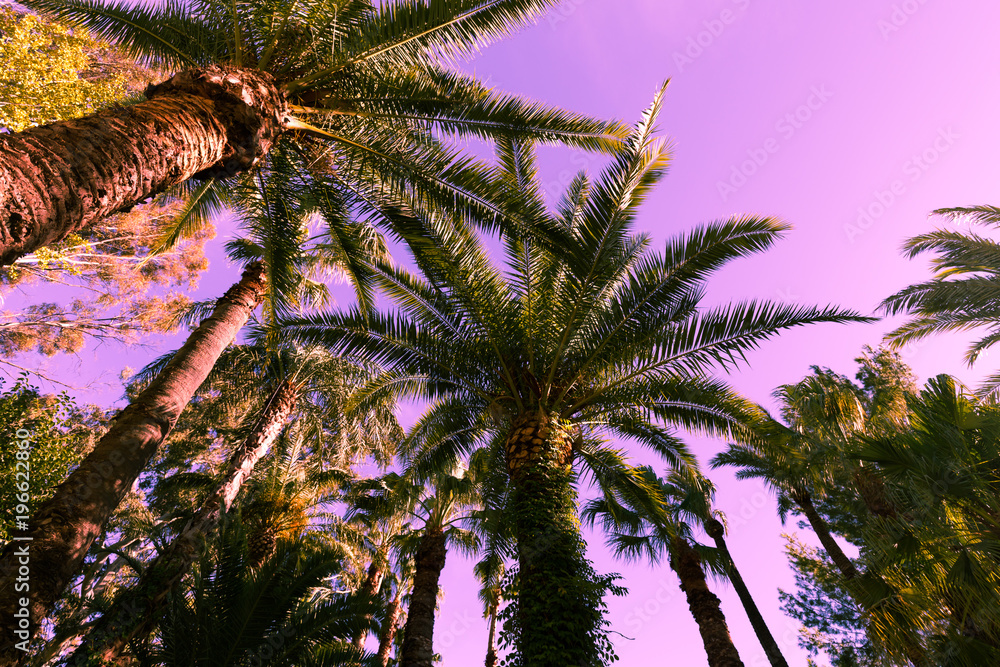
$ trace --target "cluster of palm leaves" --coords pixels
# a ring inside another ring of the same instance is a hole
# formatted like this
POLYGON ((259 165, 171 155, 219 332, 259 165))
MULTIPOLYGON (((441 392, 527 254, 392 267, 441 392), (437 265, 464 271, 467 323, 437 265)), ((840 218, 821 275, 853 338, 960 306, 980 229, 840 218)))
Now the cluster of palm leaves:
MULTIPOLYGON (((161 116, 180 100, 211 108, 221 132, 169 147, 189 167, 207 144, 222 146, 177 183, 180 167, 163 162, 147 191, 131 191, 85 167, 92 156, 61 157, 57 145, 46 160, 73 160, 76 192, 102 191, 99 202, 65 198, 65 229, 48 229, 40 207, 33 237, 15 226, 29 212, 0 195, 0 214, 16 243, 0 249, 4 261, 172 185, 189 202, 156 245, 163 252, 225 206, 237 213, 241 232, 226 248, 245 275, 222 299, 193 306, 185 318, 194 331, 183 348, 150 364, 129 386, 130 405, 70 477, 34 515, 28 531, 41 570, 27 606, 34 664, 246 665, 397 665, 431 667, 440 579, 450 548, 474 558, 490 629, 486 663, 536 667, 614 662, 602 597, 624 591, 588 560, 580 520, 602 526, 612 547, 625 558, 667 559, 680 580, 713 666, 742 665, 708 576, 732 580, 772 665, 786 665, 726 546, 724 518, 711 507, 715 489, 675 431, 681 428, 734 442, 713 464, 738 466, 742 477, 762 477, 778 492, 780 511, 804 515, 828 553, 833 581, 852 598, 873 655, 914 665, 993 663, 1000 634, 995 576, 997 423, 993 405, 975 401, 945 377, 918 394, 888 352, 866 356, 862 386, 824 369, 779 391, 783 420, 770 417, 721 378, 766 340, 794 326, 871 320, 846 309, 746 301, 709 308, 701 304, 711 275, 730 261, 768 250, 789 228, 775 219, 749 216, 703 224, 655 249, 649 235, 635 230, 639 208, 669 166, 669 147, 654 133, 665 87, 633 129, 494 92, 452 64, 541 15, 554 0, 282 0, 167 2, 154 7, 81 0, 29 0, 25 5, 113 40, 140 62, 181 74, 149 91, 150 99, 65 126, 0 137, 0 169, 45 138, 161 116), (533 150, 541 141, 610 153, 610 163, 600 176, 578 175, 553 210, 543 198, 533 150), (487 139, 497 148, 494 165, 466 156, 449 141, 453 137, 487 139), (336 276, 353 285, 356 305, 334 310, 327 285, 336 276), (393 414, 400 401, 419 401, 426 412, 403 430, 393 414), (640 465, 622 443, 644 447, 657 466, 640 465), (860 547, 853 559, 838 545, 838 534, 860 547), (407 253, 406 264, 390 256, 388 239, 407 253), (208 85, 216 102, 195 99, 208 85), (238 133, 263 128, 253 141, 238 133), (696 541, 700 529, 716 546, 696 541)), ((996 248, 985 239, 941 232, 912 240, 911 251, 943 250, 942 277, 889 298, 884 309, 920 315, 894 335, 899 343, 943 329, 990 321, 996 248), (978 305, 949 310, 953 274, 971 273, 978 305)), ((0 665, 23 662, 11 624, 21 600, 5 573, 0 579, 0 665)), ((0 569, 14 560, 14 541, 0 555, 0 569)), ((996 340, 992 333, 971 351, 972 357, 996 340)))

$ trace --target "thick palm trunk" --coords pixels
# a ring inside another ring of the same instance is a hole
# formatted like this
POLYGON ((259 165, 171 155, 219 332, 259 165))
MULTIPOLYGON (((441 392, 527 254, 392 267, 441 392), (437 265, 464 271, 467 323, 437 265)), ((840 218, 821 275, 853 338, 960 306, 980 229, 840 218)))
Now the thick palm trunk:
POLYGON ((846 580, 850 581, 858 577, 859 573, 853 562, 846 555, 833 537, 826 522, 819 514, 812 502, 810 494, 806 492, 799 492, 792 495, 792 500, 802 511, 824 548, 846 580))
POLYGON ((569 429, 543 413, 532 413, 515 418, 506 443, 506 455, 510 484, 509 510, 512 514, 518 550, 517 649, 525 667, 558 667, 598 664, 600 652, 595 640, 601 625, 601 616, 593 601, 593 571, 585 556, 585 544, 581 538, 571 471, 572 439, 569 429))
POLYGON ((106 612, 74 654, 69 665, 84 665, 95 654, 109 664, 117 664, 131 639, 148 634, 161 614, 169 593, 186 573, 199 555, 202 543, 214 531, 258 461, 265 455, 284 427, 296 404, 298 387, 287 379, 276 388, 247 438, 234 453, 221 483, 197 512, 185 525, 166 550, 153 561, 135 587, 106 612))
POLYGON ((709 667, 744 667, 733 642, 718 598, 708 587, 700 556, 686 540, 676 537, 672 543, 670 564, 679 577, 681 590, 685 593, 691 613, 696 621, 708 656, 709 667))
POLYGON ((27 530, 20 530, 0 555, 0 666, 13 665, 23 655, 14 644, 29 639, 80 568, 90 546, 101 533, 107 521, 172 428, 184 407, 209 373, 220 353, 229 345, 265 294, 264 265, 257 263, 244 272, 243 278, 218 301, 212 314, 192 334, 159 375, 127 408, 120 412, 94 449, 27 522, 27 530), (22 613, 26 612, 27 623, 20 624, 15 612, 22 613))
MULTIPOLYGON (((376 554, 366 573, 366 577, 359 591, 363 595, 371 599, 375 599, 380 591, 384 572, 381 565, 380 559, 380 555, 376 554)), ((359 631, 353 638, 352 643, 354 647, 360 651, 363 650, 367 633, 363 631, 359 631)), ((370 620, 370 616, 366 617, 370 620)))
POLYGON ((415 562, 414 582, 410 605, 407 614, 400 660, 401 667, 433 667, 433 634, 440 575, 445 563, 447 554, 445 533, 439 528, 430 528, 425 531, 417 551, 415 562))
POLYGON ((385 623, 382 628, 377 656, 378 664, 382 667, 387 667, 390 659, 390 655, 395 638, 399 619, 401 614, 401 601, 402 591, 401 587, 397 586, 397 590, 388 610, 385 623))
POLYGON ((778 646, 737 568, 724 539, 724 529, 721 523, 713 519, 706 526, 706 532, 715 542, 724 559, 728 577, 739 597, 753 628, 771 666, 776 667, 789 667, 778 646))
POLYGON ((288 121, 287 102, 269 74, 214 66, 181 72, 165 82, 147 89, 148 101, 133 106, 112 108, 84 118, 57 122, 0 137, 0 266, 9 264, 22 255, 55 242, 109 214, 127 208, 193 176, 202 177, 230 175, 248 168, 265 155, 288 121))

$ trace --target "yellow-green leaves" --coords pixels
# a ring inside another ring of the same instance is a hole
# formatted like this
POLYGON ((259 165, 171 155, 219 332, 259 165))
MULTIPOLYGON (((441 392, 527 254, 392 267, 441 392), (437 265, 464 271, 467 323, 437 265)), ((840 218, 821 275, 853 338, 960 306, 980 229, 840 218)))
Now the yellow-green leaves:
POLYGON ((94 58, 109 48, 80 30, 72 30, 34 15, 18 13, 8 7, 0 7, 0 126, 19 131, 31 126, 89 114, 127 95, 128 86, 126 77, 117 73, 108 73, 94 58))

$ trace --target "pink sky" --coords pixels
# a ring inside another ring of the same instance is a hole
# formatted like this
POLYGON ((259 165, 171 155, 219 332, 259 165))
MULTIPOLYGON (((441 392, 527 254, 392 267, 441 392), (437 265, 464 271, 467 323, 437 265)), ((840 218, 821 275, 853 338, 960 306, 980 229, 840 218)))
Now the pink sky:
MULTIPOLYGON (((755 297, 807 303, 836 303, 868 313, 888 294, 928 276, 926 260, 904 261, 897 251, 904 238, 933 228, 928 212, 937 207, 1000 202, 997 168, 1000 49, 1000 7, 991 2, 929 0, 811 3, 776 0, 665 1, 661 0, 567 0, 558 12, 513 39, 490 48, 467 67, 498 87, 579 111, 634 122, 662 80, 672 79, 660 127, 676 146, 672 172, 646 204, 638 225, 661 240, 705 221, 749 212, 783 218, 795 229, 772 253, 734 264, 711 283, 710 299, 719 301, 755 297)), ((632 639, 614 638, 623 665, 707 665, 697 628, 669 568, 614 562, 594 535, 589 550, 598 570, 624 573, 630 596, 610 601, 613 628, 632 639)), ((718 505, 730 517, 730 548, 791 666, 805 664, 792 623, 778 611, 777 588, 794 585, 783 554, 780 527, 771 495, 754 483, 738 483, 726 472, 711 475, 719 486, 718 505)), ((771 408, 770 394, 777 385, 801 380, 813 363, 851 375, 862 344, 876 345, 892 323, 814 327, 784 335, 750 357, 751 367, 731 379, 749 397, 771 408)), ((482 664, 487 633, 469 564, 453 553, 445 570, 436 644, 447 667, 482 664)), ((903 354, 922 380, 947 371, 971 383, 991 367, 988 357, 972 372, 961 363, 966 338, 944 335, 903 354)), ((139 368, 167 348, 128 351, 106 346, 80 353, 87 373, 95 362, 107 371, 105 388, 82 398, 110 402, 121 394, 115 376, 125 362, 139 368)), ((734 593, 715 583, 743 662, 752 667, 767 664, 734 593)), ((542 150, 543 179, 557 195, 582 163, 596 170, 601 160, 555 148, 542 150)), ((236 278, 222 259, 220 239, 198 298, 216 296, 236 278)), ((704 462, 725 444, 700 439, 691 442, 704 462)), ((57 359, 48 364, 52 371, 74 365, 57 359)), ((648 455, 637 453, 640 462, 655 463, 648 455)))

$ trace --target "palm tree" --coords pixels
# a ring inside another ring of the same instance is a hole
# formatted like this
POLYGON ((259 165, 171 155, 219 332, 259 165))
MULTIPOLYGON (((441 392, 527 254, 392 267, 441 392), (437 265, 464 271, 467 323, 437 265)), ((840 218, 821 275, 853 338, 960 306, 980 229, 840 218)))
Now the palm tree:
POLYGON ((138 645, 133 658, 138 667, 197 667, 260 664, 290 667, 304 664, 329 667, 362 667, 367 657, 351 645, 350 638, 371 611, 371 601, 332 588, 343 567, 343 553, 313 541, 283 541, 274 552, 257 567, 250 567, 247 540, 237 521, 230 519, 202 558, 190 586, 170 597, 170 603, 158 619, 160 630, 155 642, 138 645))
MULTIPOLYGON (((931 280, 909 286, 884 300, 879 308, 888 315, 907 314, 911 319, 885 336, 891 346, 898 348, 938 333, 986 327, 988 333, 972 344, 966 354, 966 361, 971 365, 990 347, 1000 339, 1000 312, 997 308, 997 298, 1000 293, 997 283, 1000 272, 1000 243, 974 232, 938 230, 910 238, 903 246, 904 253, 911 258, 926 252, 936 253, 933 262, 937 272, 931 280)), ((1000 209, 993 206, 973 206, 940 209, 933 212, 956 221, 996 226, 1000 221, 1000 209)), ((1000 373, 987 377, 980 390, 985 394, 995 394, 1000 386, 1000 373)))
POLYGON ((694 541, 690 518, 699 523, 703 521, 707 510, 703 490, 693 493, 692 486, 697 486, 696 473, 673 471, 667 480, 659 479, 649 466, 637 469, 637 474, 643 479, 645 492, 633 493, 626 489, 617 489, 589 502, 583 510, 584 519, 592 525, 599 519, 608 535, 607 541, 617 555, 632 558, 645 557, 655 564, 666 553, 671 567, 677 574, 691 612, 698 626, 707 654, 710 667, 744 667, 733 642, 718 598, 707 586, 705 566, 711 567, 722 575, 733 571, 721 552, 713 554, 694 541))
POLYGON ((345 198, 371 206, 393 192, 417 208, 430 202, 473 210, 484 220, 492 220, 500 210, 484 199, 486 170, 443 145, 436 137, 446 135, 527 137, 589 148, 609 148, 618 142, 620 126, 544 107, 490 90, 471 77, 452 71, 444 63, 464 56, 536 19, 557 0, 400 0, 389 4, 362 0, 257 0, 227 5, 208 0, 191 3, 172 1, 155 7, 105 3, 98 0, 29 0, 29 8, 84 28, 113 42, 142 63, 178 74, 146 90, 147 101, 0 137, 0 264, 58 240, 108 214, 129 207, 192 177, 206 181, 196 192, 196 199, 210 198, 213 182, 253 168, 278 144, 288 143, 310 153, 307 135, 321 142, 322 180, 337 183, 345 198))
POLYGON ((233 340, 264 295, 264 266, 258 262, 247 269, 242 279, 217 302, 211 316, 198 327, 155 379, 127 408, 117 415, 112 426, 83 461, 58 488, 53 496, 36 510, 20 538, 31 540, 32 586, 27 594, 18 590, 16 579, 22 548, 16 540, 9 543, 0 555, 0 609, 6 610, 0 625, 0 665, 14 664, 21 655, 14 645, 16 622, 15 611, 23 607, 21 599, 27 597, 30 622, 29 637, 59 598, 72 577, 77 573, 90 546, 101 533, 106 522, 169 432, 181 411, 207 376, 219 355, 233 340))
POLYGON ((507 508, 515 524, 519 560, 518 652, 525 665, 588 664, 598 660, 602 621, 593 603, 597 578, 585 556, 575 505, 573 459, 584 460, 599 480, 611 473, 602 456, 612 451, 587 445, 592 433, 622 436, 647 445, 678 467, 690 460, 683 447, 662 424, 670 423, 727 435, 738 433, 755 410, 724 382, 705 377, 709 367, 729 367, 743 354, 782 329, 817 322, 867 321, 851 312, 835 308, 792 307, 752 301, 704 311, 697 308, 707 276, 729 260, 767 249, 788 227, 771 219, 741 218, 707 225, 668 243, 664 253, 647 253, 649 237, 630 232, 638 207, 667 165, 667 150, 651 136, 662 98, 662 90, 623 150, 597 184, 579 176, 565 198, 558 217, 549 216, 541 201, 530 150, 519 144, 501 144, 500 158, 510 193, 517 193, 523 214, 560 230, 571 240, 558 250, 544 248, 516 230, 503 234, 506 273, 497 270, 479 237, 452 220, 415 218, 412 223, 427 242, 410 246, 425 279, 383 262, 375 266, 378 283, 400 306, 394 314, 335 313, 292 321, 288 330, 299 339, 368 358, 389 368, 382 382, 370 391, 427 398, 441 403, 434 427, 453 434, 436 449, 457 459, 493 428, 501 431, 509 488, 507 508))
POLYGON ((354 512, 363 512, 371 516, 408 515, 410 526, 400 531, 395 538, 396 547, 401 553, 401 558, 413 561, 413 585, 407 612, 399 663, 405 667, 431 667, 433 660, 433 632, 439 587, 439 580, 446 561, 448 544, 457 545, 467 552, 474 550, 477 542, 475 535, 457 525, 456 513, 463 507, 474 503, 476 499, 476 482, 459 469, 450 473, 439 473, 423 483, 409 476, 393 473, 360 483, 351 499, 354 512))

